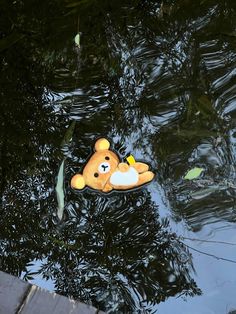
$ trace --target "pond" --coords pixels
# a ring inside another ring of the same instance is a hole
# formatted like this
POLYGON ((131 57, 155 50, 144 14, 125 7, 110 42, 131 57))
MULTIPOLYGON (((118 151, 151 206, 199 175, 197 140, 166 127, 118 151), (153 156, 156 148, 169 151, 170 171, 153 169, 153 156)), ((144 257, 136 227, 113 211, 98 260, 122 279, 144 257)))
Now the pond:
POLYGON ((88 0, 14 1, 3 0, 0 16, 1 108, 1 170, 0 269, 50 290, 83 301, 109 313, 194 313, 209 314, 235 313, 236 309, 236 169, 236 30, 235 26, 236 8, 234 1, 209 0, 129 1, 88 0), (129 154, 148 163, 156 176, 152 182, 134 190, 104 194, 89 188, 75 192, 70 186, 70 178, 81 171, 93 149, 96 139, 101 137, 109 138, 112 148, 124 160, 129 154), (204 169, 199 177, 191 180, 184 179, 187 172, 196 167, 204 169), (74 37, 80 33, 80 45, 75 45, 74 37), (57 182, 61 184, 58 199, 55 187, 57 182))

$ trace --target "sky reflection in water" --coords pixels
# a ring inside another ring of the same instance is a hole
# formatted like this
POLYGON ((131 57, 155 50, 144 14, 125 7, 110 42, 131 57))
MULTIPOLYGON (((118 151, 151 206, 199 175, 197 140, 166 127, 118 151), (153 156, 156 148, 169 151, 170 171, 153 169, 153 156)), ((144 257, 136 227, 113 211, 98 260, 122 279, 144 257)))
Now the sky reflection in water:
POLYGON ((1 191, 2 199, 0 227, 1 269, 63 294, 91 303, 107 312, 182 313, 227 313, 236 308, 234 292, 236 287, 235 264, 213 258, 192 250, 191 248, 236 261, 235 246, 188 240, 181 237, 236 243, 235 228, 235 157, 236 153, 235 74, 235 5, 229 1, 201 1, 200 5, 191 1, 169 1, 167 5, 157 1, 109 3, 87 2, 83 5, 76 1, 69 0, 65 2, 52 1, 32 7, 31 3, 5 3, 1 26, 0 46, 2 72, 1 81, 2 90, 1 97, 2 114, 1 133, 1 191), (69 181, 73 174, 80 171, 91 151, 96 138, 102 136, 109 137, 113 148, 124 158, 130 151, 135 157, 149 163, 156 174, 155 181, 141 189, 127 193, 113 193, 107 196, 88 190, 78 194, 70 190, 69 181), (59 222, 56 215, 57 207, 55 192, 56 178, 62 159, 65 158, 65 184, 66 204, 63 221, 59 222), (182 179, 187 170, 199 165, 205 169, 203 177, 194 182, 187 182, 182 179), (81 51, 77 51, 72 42, 77 30, 78 15, 81 34, 81 51), (76 120, 72 141, 64 146, 66 130, 76 120))

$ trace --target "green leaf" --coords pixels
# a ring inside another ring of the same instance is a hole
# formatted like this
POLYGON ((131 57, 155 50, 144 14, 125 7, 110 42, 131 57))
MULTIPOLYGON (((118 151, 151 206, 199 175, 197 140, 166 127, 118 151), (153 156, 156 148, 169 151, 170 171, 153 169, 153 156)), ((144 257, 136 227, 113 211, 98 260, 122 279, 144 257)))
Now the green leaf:
POLYGON ((76 123, 75 119, 74 121, 72 121, 70 125, 67 129, 63 139, 61 143, 61 146, 68 145, 69 145, 70 142, 73 136, 74 131, 76 123))
POLYGON ((190 180, 198 178, 204 169, 202 168, 201 168, 196 167, 188 171, 184 178, 185 179, 190 180))
POLYGON ((61 220, 63 216, 64 206, 65 205, 64 198, 64 161, 66 160, 63 160, 60 166, 57 179, 56 192, 58 205, 58 209, 57 214, 59 219, 61 220))
POLYGON ((77 47, 80 48, 80 34, 79 33, 75 36, 74 40, 77 47))

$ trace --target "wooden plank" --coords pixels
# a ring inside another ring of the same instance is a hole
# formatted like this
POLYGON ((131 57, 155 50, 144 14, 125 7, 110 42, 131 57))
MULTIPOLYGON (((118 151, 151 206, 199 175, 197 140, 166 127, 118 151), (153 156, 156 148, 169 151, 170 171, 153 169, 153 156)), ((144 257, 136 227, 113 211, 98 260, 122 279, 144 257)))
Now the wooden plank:
POLYGON ((102 314, 105 312, 99 311, 94 307, 85 304, 48 291, 39 287, 30 284, 24 281, 5 273, 0 271, 0 314, 43 314, 47 313, 54 314, 102 314))
POLYGON ((26 297, 31 285, 23 281, 18 278, 12 276, 1 271, 0 272, 0 314, 11 314, 16 313, 25 297, 26 297))
POLYGON ((97 309, 91 306, 81 303, 59 295, 55 293, 51 293, 47 291, 36 286, 32 286, 32 287, 28 295, 20 312, 22 314, 43 314, 47 313, 54 314, 94 314, 99 313, 97 309))

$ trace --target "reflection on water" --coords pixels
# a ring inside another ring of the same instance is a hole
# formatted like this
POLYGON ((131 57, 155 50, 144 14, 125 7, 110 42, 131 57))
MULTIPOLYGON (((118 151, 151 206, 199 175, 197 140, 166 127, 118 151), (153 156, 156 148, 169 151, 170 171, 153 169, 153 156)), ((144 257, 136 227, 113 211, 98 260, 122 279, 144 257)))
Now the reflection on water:
POLYGON ((48 287, 60 293, 84 301, 109 312, 120 313, 166 313, 177 312, 216 313, 229 312, 236 308, 233 292, 236 288, 235 265, 192 251, 191 247, 210 254, 236 260, 236 256, 232 247, 214 242, 200 242, 182 239, 178 236, 236 243, 235 230, 235 196, 236 192, 235 173, 236 136, 235 73, 235 5, 229 1, 201 1, 200 5, 189 0, 161 2, 157 1, 109 2, 66 0, 40 4, 5 1, 0 23, 1 83, 1 172, 0 269, 48 287), (127 193, 113 193, 107 197, 89 189, 76 194, 68 187, 71 176, 81 170, 97 137, 108 136, 114 149, 123 157, 129 153, 150 164, 156 175, 154 182, 138 190, 127 193), (58 221, 55 189, 57 172, 65 157, 65 205, 63 221, 58 221), (204 174, 199 180, 187 182, 183 179, 186 172, 196 166, 204 167, 204 174), (73 38, 79 29, 82 34, 80 52, 74 48, 73 38), (73 133, 68 137, 67 130, 72 121, 77 121, 73 133))

